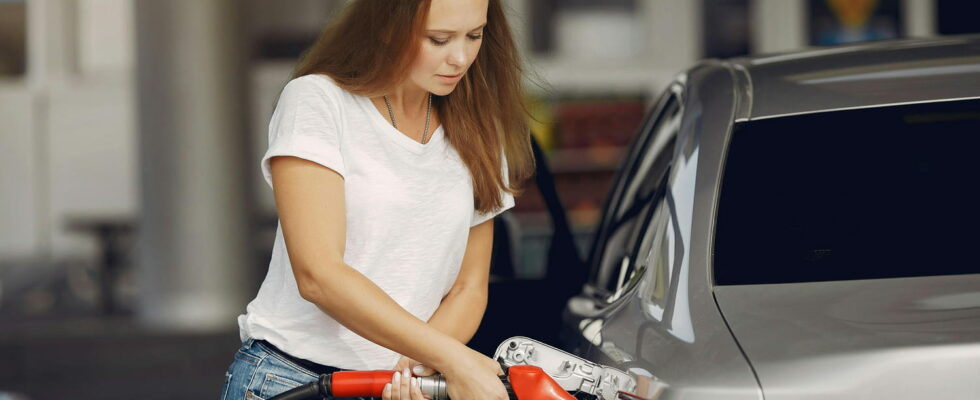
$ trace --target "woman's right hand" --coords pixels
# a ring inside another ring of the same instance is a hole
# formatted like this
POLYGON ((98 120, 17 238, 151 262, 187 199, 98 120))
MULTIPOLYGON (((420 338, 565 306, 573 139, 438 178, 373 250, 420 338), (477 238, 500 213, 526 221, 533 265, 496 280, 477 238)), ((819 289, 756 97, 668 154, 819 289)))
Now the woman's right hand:
POLYGON ((450 370, 442 371, 446 381, 449 397, 454 400, 508 400, 507 392, 499 377, 503 372, 498 362, 474 350, 466 348, 465 354, 457 358, 450 370))

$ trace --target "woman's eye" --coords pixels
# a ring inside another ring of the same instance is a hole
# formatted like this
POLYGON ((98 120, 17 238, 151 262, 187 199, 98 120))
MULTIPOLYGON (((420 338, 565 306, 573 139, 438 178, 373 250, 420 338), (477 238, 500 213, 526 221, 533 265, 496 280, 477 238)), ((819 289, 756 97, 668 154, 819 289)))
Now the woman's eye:
POLYGON ((435 45, 440 46, 444 45, 448 43, 448 40, 441 40, 434 38, 430 37, 430 41, 435 45))
POLYGON ((476 35, 469 35, 468 37, 472 40, 478 40, 482 38, 482 34, 478 34, 476 35))

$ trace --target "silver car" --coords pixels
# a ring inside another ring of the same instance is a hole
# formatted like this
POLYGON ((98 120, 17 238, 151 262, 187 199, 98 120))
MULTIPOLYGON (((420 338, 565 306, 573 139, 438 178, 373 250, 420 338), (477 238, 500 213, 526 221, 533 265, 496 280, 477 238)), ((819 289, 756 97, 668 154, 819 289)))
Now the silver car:
POLYGON ((587 359, 626 371, 638 381, 636 397, 648 399, 980 399, 980 195, 980 36, 880 42, 759 57, 705 61, 679 76, 657 102, 618 173, 587 262, 591 272, 582 292, 571 299, 564 310, 562 347, 587 359))

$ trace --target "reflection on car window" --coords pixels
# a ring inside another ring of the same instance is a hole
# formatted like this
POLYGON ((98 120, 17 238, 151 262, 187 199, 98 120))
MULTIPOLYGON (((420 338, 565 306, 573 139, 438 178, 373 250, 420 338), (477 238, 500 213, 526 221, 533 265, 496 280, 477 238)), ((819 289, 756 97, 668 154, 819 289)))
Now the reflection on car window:
POLYGON ((641 239, 636 269, 650 275, 645 282, 646 286, 642 291, 645 301, 649 304, 648 309, 657 320, 661 320, 668 301, 668 291, 669 283, 672 278, 672 267, 674 258, 673 247, 675 242, 670 215, 666 200, 661 200, 646 231, 641 239))
POLYGON ((980 262, 973 250, 980 241, 980 197, 975 187, 979 170, 975 155, 980 146, 980 100, 969 100, 832 112, 748 122, 736 128, 726 163, 716 227, 714 268, 716 285, 806 282, 980 273, 980 262))
POLYGON ((658 195, 658 188, 663 188, 674 150, 674 145, 679 128, 681 111, 677 99, 669 98, 659 118, 649 133, 652 137, 647 141, 632 165, 628 165, 622 178, 626 183, 618 204, 611 205, 612 211, 601 230, 604 230, 606 240, 598 245, 599 256, 598 263, 593 275, 595 287, 603 291, 610 301, 618 297, 621 288, 641 274, 634 272, 636 245, 645 228, 645 223, 649 221, 658 195))
POLYGON ((680 125, 679 108, 676 102, 671 102, 662 121, 654 129, 654 135, 649 146, 640 158, 638 167, 634 175, 637 179, 629 180, 623 196, 624 201, 619 204, 615 214, 617 219, 623 219, 625 213, 633 207, 636 203, 650 199, 656 187, 661 181, 666 172, 668 165, 672 158, 677 131, 680 125))

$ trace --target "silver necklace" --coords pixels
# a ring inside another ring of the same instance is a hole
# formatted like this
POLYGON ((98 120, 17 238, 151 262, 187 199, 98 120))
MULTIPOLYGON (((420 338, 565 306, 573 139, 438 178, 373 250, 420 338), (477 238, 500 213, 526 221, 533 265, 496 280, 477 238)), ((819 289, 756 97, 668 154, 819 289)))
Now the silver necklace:
MULTIPOLYGON (((428 133, 430 120, 431 111, 432 99, 431 93, 428 93, 427 100, 427 107, 425 123, 421 141, 422 144, 426 144, 426 137, 428 133)), ((386 95, 384 95, 383 98, 387 108, 391 122, 394 128, 397 129, 397 125, 394 118, 392 107, 386 95)))

